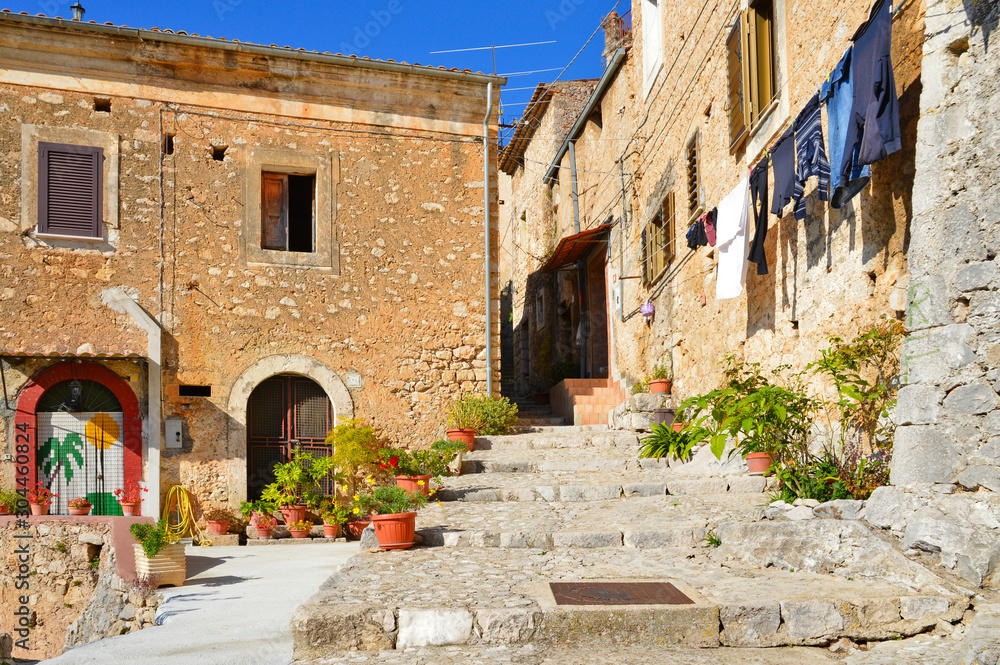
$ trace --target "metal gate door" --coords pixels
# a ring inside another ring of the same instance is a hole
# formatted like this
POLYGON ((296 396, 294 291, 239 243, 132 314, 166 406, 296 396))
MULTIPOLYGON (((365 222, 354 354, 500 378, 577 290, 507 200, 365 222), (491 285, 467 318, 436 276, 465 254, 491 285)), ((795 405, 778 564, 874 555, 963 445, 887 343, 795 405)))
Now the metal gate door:
MULTIPOLYGON (((288 461, 295 449, 314 453, 317 457, 328 456, 331 449, 324 442, 333 422, 332 404, 322 387, 310 379, 296 375, 278 375, 260 383, 251 394, 247 409, 248 483, 247 492, 249 501, 257 500, 265 486, 274 481, 273 466, 288 461)), ((332 486, 323 487, 328 493, 332 492, 332 486)))
POLYGON ((112 492, 124 484, 123 414, 121 405, 110 390, 95 381, 73 381, 56 384, 39 399, 37 410, 39 481, 57 495, 50 507, 50 514, 66 514, 68 501, 82 496, 91 502, 93 515, 122 515, 121 508, 112 492))

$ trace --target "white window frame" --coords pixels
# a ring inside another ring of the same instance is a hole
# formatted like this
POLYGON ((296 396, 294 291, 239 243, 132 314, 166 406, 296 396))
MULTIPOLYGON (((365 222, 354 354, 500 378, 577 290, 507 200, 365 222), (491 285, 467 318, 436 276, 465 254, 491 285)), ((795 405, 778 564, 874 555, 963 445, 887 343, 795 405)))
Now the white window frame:
POLYGON ((659 72, 663 65, 663 14, 661 8, 663 0, 641 0, 642 6, 642 55, 643 89, 644 97, 648 97, 659 72))

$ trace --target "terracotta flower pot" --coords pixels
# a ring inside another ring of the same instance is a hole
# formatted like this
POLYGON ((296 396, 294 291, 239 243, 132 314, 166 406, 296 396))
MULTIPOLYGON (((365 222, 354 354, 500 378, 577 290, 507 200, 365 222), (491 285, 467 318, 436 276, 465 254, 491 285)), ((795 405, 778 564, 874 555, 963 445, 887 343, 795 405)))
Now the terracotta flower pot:
POLYGON ((679 422, 675 421, 672 423, 672 427, 675 432, 679 432, 681 431, 686 427, 687 423, 679 422))
POLYGON ((355 539, 360 539, 363 531, 371 522, 370 518, 365 520, 360 520, 347 522, 346 527, 349 534, 355 539))
POLYGON ((43 516, 49 514, 49 505, 45 504, 29 503, 30 508, 32 516, 43 516))
POLYGON ((431 475, 425 475, 409 476, 399 475, 394 477, 397 486, 404 489, 409 492, 420 492, 425 496, 429 496, 430 484, 431 475))
POLYGON ((0 505, 0 515, 8 515, 9 513, 8 507, 4 504, 5 505, 0 505))
POLYGON ((229 523, 227 520, 212 520, 208 522, 212 534, 221 536, 228 533, 229 523))
POLYGON ((295 506, 284 506, 280 508, 283 520, 286 524, 290 524, 294 522, 305 520, 307 507, 304 505, 299 505, 295 506))
POLYGON ((670 379, 656 379, 649 382, 650 393, 655 394, 669 394, 671 390, 672 382, 670 379))
POLYGON ((271 529, 257 528, 257 534, 259 539, 265 540, 270 539, 271 535, 271 529))
POLYGON ((769 469, 773 462, 771 455, 768 453, 748 453, 745 457, 750 475, 763 475, 769 469))
POLYGON ((300 539, 308 537, 309 533, 309 530, 305 530, 289 529, 290 532, 293 538, 297 538, 300 539))
POLYGON ((467 428, 463 429, 451 429, 447 430, 447 435, 449 440, 460 441, 466 444, 469 452, 473 451, 475 443, 475 438, 476 430, 467 428))
POLYGON ((119 502, 122 509, 123 516, 137 516, 140 514, 139 510, 140 502, 135 502, 129 503, 119 502))
POLYGON ((323 524, 324 536, 326 538, 336 538, 339 534, 339 524, 323 524))
POLYGON ((413 546, 415 530, 415 512, 381 515, 373 515, 372 520, 376 536, 382 549, 405 549, 413 546))
POLYGON ((92 506, 80 507, 68 506, 68 511, 70 515, 80 516, 84 516, 89 514, 91 510, 92 506))

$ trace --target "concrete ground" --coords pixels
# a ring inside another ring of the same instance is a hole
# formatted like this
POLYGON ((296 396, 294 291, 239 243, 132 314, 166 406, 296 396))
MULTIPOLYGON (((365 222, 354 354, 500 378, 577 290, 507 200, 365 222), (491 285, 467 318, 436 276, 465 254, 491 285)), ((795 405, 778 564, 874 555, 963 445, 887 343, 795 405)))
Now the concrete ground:
POLYGON ((134 665, 180 665, 191 663, 202 665, 286 665, 292 661, 292 636, 288 626, 291 615, 342 564, 358 550, 357 542, 300 546, 187 548, 187 580, 183 588, 165 587, 160 589, 162 599, 157 620, 162 625, 78 647, 44 663, 54 665, 134 665))

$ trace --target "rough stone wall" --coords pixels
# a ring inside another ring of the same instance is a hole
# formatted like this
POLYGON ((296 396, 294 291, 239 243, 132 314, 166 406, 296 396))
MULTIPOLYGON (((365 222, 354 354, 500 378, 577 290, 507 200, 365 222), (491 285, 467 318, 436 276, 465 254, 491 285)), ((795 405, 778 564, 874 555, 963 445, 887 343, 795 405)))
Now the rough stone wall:
POLYGON ((906 317, 909 333, 904 343, 896 435, 891 476, 893 485, 958 482, 970 491, 981 487, 1000 492, 1000 382, 1000 279, 996 262, 1000 240, 1000 176, 995 164, 1000 150, 1000 78, 1000 54, 997 47, 998 2, 929 1, 924 59, 909 258, 912 275, 906 317))
POLYGON ((117 576, 110 527, 107 523, 86 524, 54 521, 34 523, 26 530, 15 526, 14 518, 3 518, 0 528, 0 549, 3 553, 3 571, 0 577, 0 633, 10 633, 19 641, 16 611, 21 607, 21 597, 26 596, 30 632, 26 639, 29 649, 14 648, 14 655, 19 658, 41 660, 59 655, 67 647, 140 629, 154 623, 156 600, 150 593, 132 589, 117 576), (28 549, 28 571, 25 577, 19 578, 18 548, 28 549), (26 582, 28 589, 16 587, 26 582), (94 621, 95 616, 104 620, 94 621))
MULTIPOLYGON (((354 371, 362 376, 362 387, 349 389, 354 416, 366 419, 397 444, 427 444, 443 432, 447 408, 459 393, 486 390, 482 139, 473 129, 485 113, 485 85, 439 83, 453 108, 432 119, 414 100, 434 100, 424 79, 386 74, 378 104, 398 97, 401 115, 381 114, 378 127, 362 124, 371 113, 355 112, 356 122, 316 120, 342 113, 341 107, 321 104, 300 89, 310 79, 319 90, 328 83, 319 70, 300 63, 279 116, 228 110, 255 106, 257 90, 227 89, 220 98, 218 80, 207 81, 191 98, 231 104, 207 109, 157 99, 182 94, 147 79, 149 98, 135 96, 130 86, 82 75, 80 85, 100 87, 112 101, 110 113, 94 111, 94 93, 59 89, 64 80, 54 76, 45 86, 7 83, 0 86, 0 298, 4 298, 0 339, 18 342, 7 350, 37 353, 127 353, 145 356, 146 338, 125 315, 116 314, 101 302, 102 290, 121 285, 163 326, 163 416, 184 421, 185 449, 164 455, 162 489, 179 482, 208 503, 234 508, 245 492, 245 478, 236 476, 247 451, 230 443, 236 420, 244 421, 246 404, 230 409, 229 396, 241 373, 267 359, 306 355, 341 376, 354 371), (84 130, 103 132, 117 148, 117 225, 98 246, 36 239, 23 214, 22 177, 35 156, 21 148, 26 125, 57 132, 84 130), (253 155, 268 151, 289 168, 300 159, 322 164, 328 175, 316 201, 328 200, 329 225, 318 215, 317 243, 333 246, 326 267, 287 261, 280 265, 262 262, 253 243, 253 219, 261 204, 251 193, 253 155), (163 156, 163 206, 160 193, 160 126, 173 137, 173 154, 163 156), (180 397, 181 384, 211 385, 212 397, 180 397)), ((491 170, 494 380, 499 388, 498 229, 496 174, 491 170)), ((20 377, 7 390, 13 407, 20 377)), ((36 368, 30 363, 16 370, 28 377, 36 368)), ((496 161, 494 124, 490 162, 496 161)), ((10 412, 4 430, 9 448, 10 412)), ((205 63, 205 78, 218 75, 205 63)))
MULTIPOLYGON (((665 192, 673 190, 676 202, 676 257, 659 280, 646 289, 636 280, 627 287, 624 306, 628 321, 616 328, 618 366, 627 383, 643 378, 656 362, 673 362, 675 395, 685 396, 715 387, 720 377, 717 361, 729 353, 767 367, 788 363, 798 370, 815 358, 830 335, 852 336, 876 323, 882 315, 901 316, 907 279, 905 247, 911 199, 924 8, 922 2, 908 3, 893 24, 893 54, 904 149, 874 166, 871 186, 838 212, 818 200, 815 178, 806 185, 808 219, 796 222, 788 205, 782 218, 771 215, 765 248, 770 274, 757 276, 754 264, 749 267, 744 295, 734 300, 715 301, 717 257, 712 247, 691 251, 686 246, 687 217, 686 145, 696 131, 700 133, 700 175, 706 211, 726 196, 795 117, 839 59, 856 27, 866 19, 867 5, 833 0, 811 3, 776 0, 775 36, 780 87, 776 107, 754 132, 743 149, 731 154, 726 91, 727 70, 724 40, 732 23, 729 3, 712 3, 698 21, 696 5, 672 9, 664 31, 664 65, 646 101, 636 87, 636 105, 649 105, 649 119, 638 128, 637 151, 627 156, 626 169, 635 178, 630 203, 634 221, 626 238, 625 255, 635 261, 641 256, 640 232, 645 221, 653 215, 665 192), (652 298, 658 312, 649 326, 633 310, 647 298, 652 298)), ((636 27, 634 54, 641 49, 641 28, 636 27)), ((641 22, 636 6, 632 17, 641 22)))

